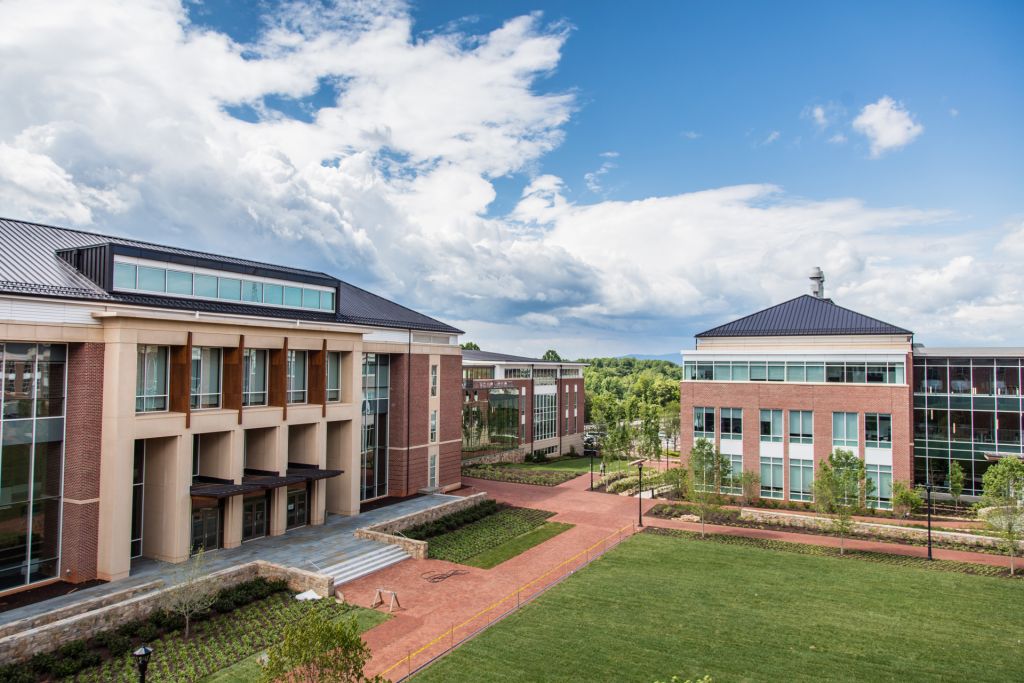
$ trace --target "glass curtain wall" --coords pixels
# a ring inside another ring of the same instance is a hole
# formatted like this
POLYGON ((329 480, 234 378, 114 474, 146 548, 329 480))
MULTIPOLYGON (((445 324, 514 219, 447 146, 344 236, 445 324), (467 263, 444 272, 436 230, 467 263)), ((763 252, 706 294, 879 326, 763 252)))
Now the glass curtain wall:
POLYGON ((362 356, 362 424, 360 490, 360 499, 364 501, 385 496, 388 492, 388 449, 389 445, 388 416, 390 365, 390 356, 365 352, 362 356))
POLYGON ((463 439, 462 450, 468 454, 477 454, 482 451, 505 450, 515 448, 519 445, 519 427, 520 421, 519 390, 515 388, 482 390, 467 390, 463 408, 462 435, 463 439))
POLYGON ((960 357, 919 357, 914 360, 913 386, 914 394, 914 425, 915 481, 920 484, 930 480, 938 488, 949 488, 948 475, 951 463, 956 461, 965 472, 964 494, 981 495, 982 478, 990 463, 988 456, 1022 455, 1021 358, 1007 357, 990 358, 960 357))
POLYGON ((557 394, 534 394, 534 442, 556 436, 557 412, 557 394))
POLYGON ((1 344, 3 405, 0 420, 0 565, 0 590, 11 588, 58 576, 61 515, 61 484, 63 460, 66 371, 66 347, 62 345, 8 343, 1 344))

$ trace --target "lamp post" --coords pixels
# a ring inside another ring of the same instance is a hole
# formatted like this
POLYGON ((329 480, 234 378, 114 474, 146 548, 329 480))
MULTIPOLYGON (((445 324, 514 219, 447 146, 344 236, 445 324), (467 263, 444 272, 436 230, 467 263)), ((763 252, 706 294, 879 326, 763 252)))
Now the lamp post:
POLYGON ((631 464, 636 465, 638 469, 639 480, 638 484, 638 526, 643 528, 642 513, 642 504, 643 482, 642 476, 643 466, 643 459, 639 459, 632 462, 631 464))
POLYGON ((589 490, 593 492, 594 486, 593 479, 594 469, 593 471, 594 461, 594 452, 592 448, 589 453, 590 461, 590 486, 589 490))
POLYGON ((928 560, 932 560, 932 524, 931 520, 932 516, 932 485, 930 481, 926 481, 925 486, 927 497, 927 556, 928 560))
POLYGON ((135 660, 139 673, 139 679, 140 683, 145 683, 148 664, 154 649, 147 645, 143 645, 131 654, 135 660))

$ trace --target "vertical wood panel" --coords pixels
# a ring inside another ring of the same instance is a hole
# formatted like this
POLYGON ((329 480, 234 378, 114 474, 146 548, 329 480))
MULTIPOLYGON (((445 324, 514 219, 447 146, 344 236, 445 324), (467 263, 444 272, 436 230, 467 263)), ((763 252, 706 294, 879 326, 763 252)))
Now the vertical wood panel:
POLYGON ((185 346, 172 346, 170 350, 171 359, 169 395, 170 411, 175 412, 185 413, 185 425, 186 429, 190 427, 190 395, 191 373, 192 337, 191 330, 187 335, 185 346))
POLYGON ((240 335, 239 347, 227 348, 223 349, 223 383, 222 388, 224 409, 238 410, 238 425, 242 420, 242 367, 243 363, 242 359, 244 346, 244 335, 240 335))
POLYGON ((325 415, 326 407, 326 338, 320 351, 308 351, 308 404, 319 404, 323 407, 321 412, 325 415))
POLYGON ((270 406, 282 407, 283 419, 287 419, 287 399, 286 395, 288 338, 284 337, 282 349, 270 349, 270 365, 268 387, 268 402, 270 406))

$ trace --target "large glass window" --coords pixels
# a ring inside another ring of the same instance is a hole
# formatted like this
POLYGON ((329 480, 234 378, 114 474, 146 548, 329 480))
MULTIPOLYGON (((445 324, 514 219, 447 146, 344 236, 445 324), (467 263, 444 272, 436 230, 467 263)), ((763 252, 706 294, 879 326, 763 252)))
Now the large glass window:
POLYGON ((761 497, 780 499, 784 497, 784 465, 782 457, 771 457, 761 456, 760 461, 760 470, 761 484, 760 493, 761 497))
POLYGON ((307 352, 303 350, 289 350, 287 357, 287 403, 292 404, 301 404, 307 402, 307 352))
POLYGON ((819 383, 824 382, 870 384, 903 384, 905 379, 904 362, 875 362, 869 365, 862 362, 844 362, 838 361, 826 363, 818 361, 725 361, 708 362, 698 361, 684 361, 683 379, 687 381, 771 381, 793 383, 819 383))
POLYGON ((866 413, 865 416, 865 445, 869 447, 892 449, 892 444, 891 414, 866 413))
POLYGON ((190 404, 192 409, 218 408, 221 404, 222 349, 212 347, 193 347, 191 363, 191 381, 190 404))
POLYGON ((760 412, 760 440, 763 442, 777 442, 781 443, 783 440, 783 410, 762 409, 760 412))
POLYGON ((738 408, 722 408, 720 412, 721 432, 721 439, 742 440, 742 409, 738 408))
POLYGON ((851 449, 856 449, 859 443, 858 436, 858 414, 854 412, 833 412, 833 446, 851 449))
POLYGON ((337 402, 341 401, 341 352, 327 352, 326 367, 326 400, 329 402, 337 402))
POLYGON ((873 489, 867 499, 868 506, 874 508, 887 509, 891 509, 892 505, 891 501, 892 493, 892 467, 885 465, 878 465, 868 464, 866 467, 866 478, 872 481, 873 485, 873 489))
POLYGON ((791 410, 789 413, 789 438, 791 443, 813 444, 813 411, 805 411, 791 410))
POLYGON ((438 439, 438 411, 433 409, 430 413, 429 430, 429 443, 436 443, 438 439))
POLYGON ((246 348, 243 354, 243 406, 260 406, 267 405, 268 351, 264 349, 254 349, 246 348))
POLYGON ((713 407, 694 407, 694 438, 706 438, 713 441, 715 433, 715 411, 713 407))
POLYGON ((796 501, 809 501, 813 500, 813 483, 814 467, 813 460, 809 459, 798 459, 790 458, 789 463, 789 472, 790 476, 789 491, 789 499, 796 501))
POLYGON ((430 396, 435 398, 438 394, 438 368, 437 364, 431 364, 430 369, 430 396))
POLYGON ((152 345, 138 345, 137 350, 136 404, 136 412, 164 411, 168 409, 168 397, 169 347, 152 345))
POLYGON ((59 576, 61 489, 63 459, 66 347, 62 345, 10 343, 0 346, 0 356, 3 408, 0 412, 0 591, 59 576))
POLYGON ((360 500, 367 500, 385 496, 388 492, 388 452, 389 438, 388 425, 389 363, 390 356, 370 353, 363 353, 362 358, 362 429, 360 479, 360 500))
POLYGON ((554 394, 534 394, 534 440, 538 441, 556 436, 557 404, 557 396, 554 394))

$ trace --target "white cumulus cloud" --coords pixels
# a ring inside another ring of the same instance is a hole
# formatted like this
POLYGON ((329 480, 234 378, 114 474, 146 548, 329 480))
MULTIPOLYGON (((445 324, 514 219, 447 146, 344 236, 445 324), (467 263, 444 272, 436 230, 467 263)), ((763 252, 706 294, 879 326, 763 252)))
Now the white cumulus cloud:
POLYGON ((876 102, 865 106, 852 123, 854 130, 864 135, 870 143, 872 157, 877 158, 888 151, 906 146, 923 133, 924 127, 913 119, 912 115, 902 104, 887 96, 883 96, 876 102))

